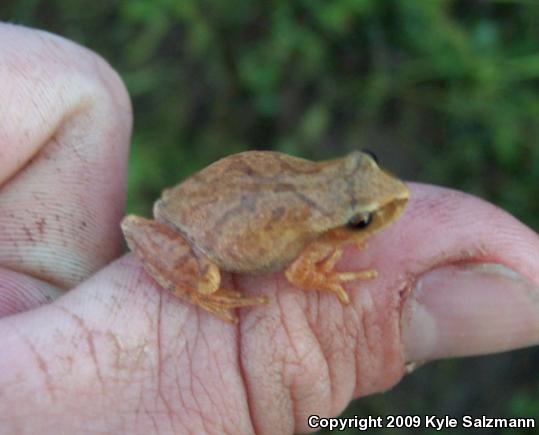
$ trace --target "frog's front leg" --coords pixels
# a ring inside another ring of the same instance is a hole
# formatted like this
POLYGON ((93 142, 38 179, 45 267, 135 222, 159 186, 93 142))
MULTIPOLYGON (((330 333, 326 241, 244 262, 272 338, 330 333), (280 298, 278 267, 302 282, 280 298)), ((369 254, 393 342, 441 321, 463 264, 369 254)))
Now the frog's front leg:
POLYGON ((329 241, 326 240, 322 241, 316 241, 307 246, 297 259, 286 269, 285 274, 289 282, 298 287, 307 290, 314 290, 334 292, 338 297, 342 303, 349 304, 349 299, 348 295, 344 289, 342 283, 355 280, 360 280, 371 279, 377 276, 376 270, 367 270, 359 272, 346 272, 342 273, 334 272, 333 268, 340 258, 343 251, 340 243, 336 244, 329 241))
POLYGON ((180 234, 170 227, 157 221, 134 216, 127 216, 122 223, 122 228, 129 247, 141 261, 145 269, 161 286, 180 298, 199 306, 226 321, 237 323, 237 318, 231 310, 235 308, 262 304, 267 302, 266 297, 245 297, 241 293, 219 287, 221 279, 219 268, 207 258, 196 255, 189 244, 180 234))

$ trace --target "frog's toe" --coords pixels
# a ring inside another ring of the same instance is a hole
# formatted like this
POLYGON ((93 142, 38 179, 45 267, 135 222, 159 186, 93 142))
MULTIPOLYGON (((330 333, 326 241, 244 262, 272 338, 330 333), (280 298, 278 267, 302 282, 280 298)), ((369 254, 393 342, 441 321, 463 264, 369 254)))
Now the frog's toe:
POLYGON ((205 296, 201 295, 197 295, 192 298, 193 303, 223 320, 227 322, 235 324, 238 323, 238 318, 231 309, 225 306, 221 303, 205 296))
POLYGON ((221 288, 216 292, 208 296, 216 303, 220 303, 229 308, 233 308, 250 306, 264 304, 268 303, 267 297, 264 296, 250 297, 245 296, 240 292, 221 288))
POLYGON ((350 302, 349 296, 348 295, 342 286, 342 285, 336 283, 332 283, 328 286, 327 290, 332 292, 336 294, 342 304, 347 304, 350 302))
POLYGON ((267 304, 268 300, 266 296, 248 297, 245 296, 240 292, 221 288, 217 291, 208 295, 198 294, 193 296, 193 302, 204 309, 214 314, 225 321, 232 323, 238 323, 238 319, 233 310, 236 308, 245 307, 263 304, 267 304))
POLYGON ((364 270, 366 271, 356 272, 333 273, 328 276, 328 290, 335 293, 339 299, 342 303, 347 304, 350 302, 348 295, 341 285, 342 283, 351 281, 372 279, 377 276, 377 270, 364 270))
POLYGON ((222 299, 239 299, 243 297, 242 293, 238 291, 220 288, 217 291, 212 293, 211 295, 213 298, 222 299))
POLYGON ((364 280, 373 279, 377 277, 377 271, 373 269, 363 271, 359 272, 334 273, 335 279, 339 282, 345 282, 357 280, 364 280))

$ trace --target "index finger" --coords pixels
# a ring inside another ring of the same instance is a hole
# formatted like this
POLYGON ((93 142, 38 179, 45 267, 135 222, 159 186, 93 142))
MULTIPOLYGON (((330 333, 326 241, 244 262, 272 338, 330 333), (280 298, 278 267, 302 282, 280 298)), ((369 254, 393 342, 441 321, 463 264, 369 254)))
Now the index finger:
POLYGON ((0 102, 0 266, 36 277, 62 287, 71 287, 119 254, 121 246, 121 236, 118 225, 124 207, 126 159, 131 126, 131 109, 128 95, 121 81, 109 65, 94 53, 63 38, 44 32, 0 23, 0 94, 4 96, 0 102))

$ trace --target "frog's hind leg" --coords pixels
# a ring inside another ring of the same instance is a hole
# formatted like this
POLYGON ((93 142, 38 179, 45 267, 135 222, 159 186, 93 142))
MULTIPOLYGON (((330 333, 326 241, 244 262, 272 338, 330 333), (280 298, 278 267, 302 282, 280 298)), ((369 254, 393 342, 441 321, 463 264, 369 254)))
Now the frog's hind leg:
POLYGON ((255 297, 248 297, 237 291, 221 288, 221 280, 220 271, 217 265, 206 258, 198 258, 201 272, 197 285, 197 291, 189 293, 189 295, 192 302, 226 321, 233 323, 238 323, 238 318, 231 312, 235 308, 245 307, 267 303, 267 298, 263 296, 255 297))
POLYGON ((358 272, 349 272, 339 273, 332 270, 342 255, 342 247, 336 245, 327 241, 315 241, 309 245, 291 265, 286 269, 285 274, 289 282, 296 286, 305 290, 312 290, 327 291, 335 293, 341 302, 346 304, 349 303, 349 298, 342 284, 349 281, 371 279, 377 276, 376 270, 366 270, 358 272))
POLYGON ((238 317, 234 314, 233 309, 243 307, 258 305, 267 303, 267 298, 263 296, 255 297, 246 297, 240 292, 220 288, 216 292, 209 294, 205 294, 195 293, 191 294, 191 298, 194 303, 225 321, 232 323, 238 323, 238 317))
POLYGON ((238 318, 231 312, 234 308, 250 306, 266 303, 266 297, 247 297, 238 292, 220 288, 221 277, 219 268, 207 258, 196 254, 192 249, 189 243, 178 233, 168 226, 156 221, 134 216, 127 216, 122 223, 122 229, 129 247, 141 261, 145 270, 163 287, 179 298, 190 302, 229 322, 236 323, 238 318))

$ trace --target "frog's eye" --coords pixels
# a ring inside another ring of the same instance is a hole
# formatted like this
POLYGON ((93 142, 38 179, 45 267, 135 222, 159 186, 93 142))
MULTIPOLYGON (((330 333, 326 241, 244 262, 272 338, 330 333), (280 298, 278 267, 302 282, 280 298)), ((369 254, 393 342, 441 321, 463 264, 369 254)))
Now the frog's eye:
POLYGON ((379 161, 378 158, 374 152, 368 149, 362 149, 362 153, 363 151, 366 155, 367 153, 378 165, 379 161))
POLYGON ((347 225, 348 228, 354 230, 360 230, 365 228, 371 223, 372 219, 372 214, 368 212, 362 212, 364 213, 359 213, 351 217, 348 222, 347 225))

